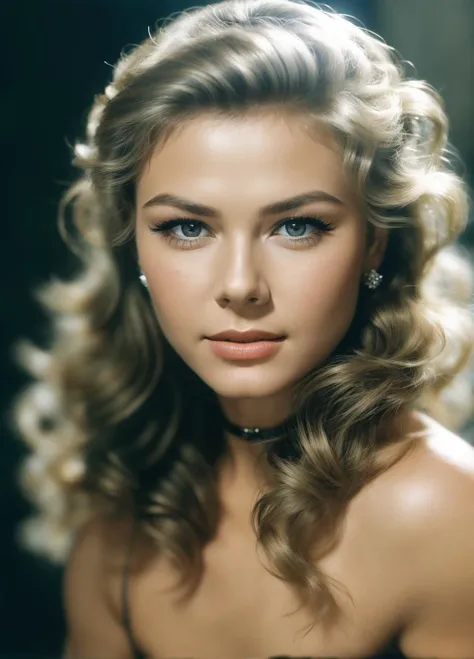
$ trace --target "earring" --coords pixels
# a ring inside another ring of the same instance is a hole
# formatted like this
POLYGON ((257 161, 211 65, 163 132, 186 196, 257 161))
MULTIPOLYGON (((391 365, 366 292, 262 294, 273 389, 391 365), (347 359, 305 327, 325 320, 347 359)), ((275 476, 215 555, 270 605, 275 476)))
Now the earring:
POLYGON ((372 290, 376 289, 382 281, 383 276, 374 269, 372 269, 365 273, 364 272, 363 282, 366 287, 372 290))
POLYGON ((146 277, 142 272, 139 277, 140 282, 141 282, 144 287, 148 288, 148 285, 146 277))

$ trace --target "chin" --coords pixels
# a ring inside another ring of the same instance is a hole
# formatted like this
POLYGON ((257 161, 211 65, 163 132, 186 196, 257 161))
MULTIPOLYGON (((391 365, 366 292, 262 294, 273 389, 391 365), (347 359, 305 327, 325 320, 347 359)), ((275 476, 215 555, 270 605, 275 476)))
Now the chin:
POLYGON ((288 389, 292 384, 292 380, 288 380, 278 379, 267 374, 263 374, 259 377, 247 370, 247 372, 237 375, 228 375, 225 377, 205 377, 202 373, 198 376, 219 396, 227 398, 242 398, 253 399, 270 397, 279 394, 284 390, 288 389))

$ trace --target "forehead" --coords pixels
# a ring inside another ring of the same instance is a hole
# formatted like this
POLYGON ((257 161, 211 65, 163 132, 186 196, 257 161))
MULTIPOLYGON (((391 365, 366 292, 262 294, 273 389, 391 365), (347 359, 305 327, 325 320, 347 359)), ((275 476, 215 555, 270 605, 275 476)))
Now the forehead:
POLYGON ((348 196, 349 186, 343 170, 341 154, 336 140, 322 124, 317 124, 306 116, 279 112, 260 112, 237 116, 221 116, 206 114, 188 120, 170 134, 165 142, 156 146, 138 181, 137 192, 138 201, 142 202, 161 191, 180 193, 192 196, 193 191, 201 195, 237 191, 241 195, 243 190, 248 195, 260 191, 260 197, 267 194, 271 196, 283 188, 291 193, 317 187, 336 196, 348 196))

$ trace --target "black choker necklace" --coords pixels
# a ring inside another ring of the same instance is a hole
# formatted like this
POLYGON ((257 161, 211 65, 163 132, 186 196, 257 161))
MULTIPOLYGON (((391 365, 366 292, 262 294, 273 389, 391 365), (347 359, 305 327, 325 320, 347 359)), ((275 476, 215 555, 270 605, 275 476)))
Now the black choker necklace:
POLYGON ((238 426, 229 421, 226 417, 223 417, 224 428, 230 433, 236 436, 252 442, 276 440, 286 438, 295 422, 295 417, 291 417, 281 424, 277 426, 269 428, 247 427, 238 426))

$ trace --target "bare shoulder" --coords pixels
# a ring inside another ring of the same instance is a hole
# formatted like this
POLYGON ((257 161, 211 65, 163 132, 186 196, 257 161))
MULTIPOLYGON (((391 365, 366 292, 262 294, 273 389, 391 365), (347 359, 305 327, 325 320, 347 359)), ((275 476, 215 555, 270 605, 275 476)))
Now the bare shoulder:
POLYGON ((421 594, 422 570, 429 572, 428 554, 434 557, 436 546, 446 556, 446 549, 439 540, 446 541, 464 532, 467 524, 474 529, 472 517, 474 513, 474 446, 425 415, 417 414, 408 428, 414 437, 413 441, 405 436, 396 437, 381 461, 385 463, 401 453, 402 457, 377 478, 363 488, 351 504, 354 535, 367 541, 367 547, 382 559, 386 575, 386 588, 400 589, 404 600, 412 586, 418 589, 417 593, 421 594))
POLYGON ((411 448, 403 458, 367 488, 367 493, 363 495, 363 499, 377 525, 383 524, 386 518, 392 528, 407 535, 411 529, 415 532, 425 528, 430 519, 435 523, 441 523, 444 515, 447 521, 452 521, 455 510, 459 516, 467 513, 465 498, 471 496, 474 485, 474 447, 465 440, 424 414, 417 414, 415 429, 417 440, 411 443, 411 448))
POLYGON ((64 583, 64 601, 67 624, 67 642, 66 655, 68 659, 82 658, 107 659, 112 656, 121 659, 129 659, 131 655, 128 640, 120 620, 120 584, 123 571, 125 553, 131 528, 130 520, 111 521, 102 515, 96 515, 85 523, 78 533, 66 567, 64 583))
POLYGON ((396 520, 407 530, 427 529, 430 522, 436 525, 460 522, 464 516, 474 512, 474 508, 470 511, 469 500, 474 504, 474 447, 465 440, 425 415, 421 415, 423 426, 420 439, 414 449, 386 481, 386 486, 392 490, 391 500, 399 514, 396 520))
POLYGON ((379 489, 373 491, 379 495, 377 517, 383 529, 395 539, 396 549, 394 571, 406 578, 408 614, 400 645, 407 657, 437 656, 441 659, 474 656, 474 628, 471 621, 474 601, 474 447, 468 442, 423 414, 424 430, 415 450, 380 479, 379 489), (383 516, 383 505, 387 509, 383 516))

